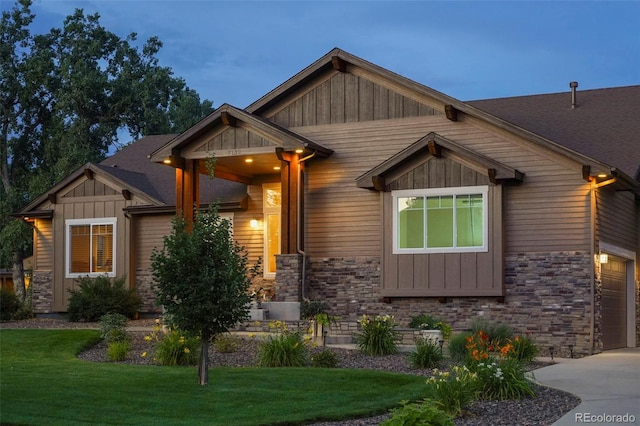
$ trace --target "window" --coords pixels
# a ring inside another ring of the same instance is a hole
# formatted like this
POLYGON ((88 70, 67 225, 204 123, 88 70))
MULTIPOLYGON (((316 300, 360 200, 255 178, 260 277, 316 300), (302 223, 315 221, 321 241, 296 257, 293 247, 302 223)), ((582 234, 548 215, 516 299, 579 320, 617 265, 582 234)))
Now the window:
POLYGON ((66 277, 73 278, 87 275, 92 276, 103 274, 115 277, 115 258, 116 248, 115 244, 116 218, 101 218, 99 219, 75 219, 66 221, 66 277))
POLYGON ((487 233, 488 227, 487 208, 488 186, 468 187, 408 190, 392 191, 394 207, 393 214, 393 229, 394 253, 426 253, 471 252, 487 251, 487 233))
POLYGON ((264 225, 264 273, 265 277, 275 277, 276 269, 276 255, 280 253, 281 206, 281 186, 278 182, 277 184, 263 184, 263 203, 264 225))

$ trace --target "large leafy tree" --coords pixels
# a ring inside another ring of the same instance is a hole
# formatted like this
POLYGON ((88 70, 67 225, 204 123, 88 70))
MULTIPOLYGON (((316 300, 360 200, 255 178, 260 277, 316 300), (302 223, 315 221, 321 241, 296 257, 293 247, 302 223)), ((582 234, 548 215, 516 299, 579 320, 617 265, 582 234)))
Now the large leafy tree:
POLYGON ((87 161, 101 161, 111 149, 120 147, 119 135, 124 130, 134 139, 142 135, 181 132, 213 110, 209 100, 201 102, 197 93, 186 86, 184 80, 174 77, 171 68, 159 66, 156 54, 163 44, 153 36, 139 48, 135 32, 123 39, 100 25, 99 15, 86 15, 80 8, 65 19, 61 28, 54 28, 45 34, 31 35, 30 27, 35 17, 30 10, 31 0, 18 0, 11 11, 2 11, 0 23, 0 181, 0 267, 4 268, 13 265, 14 291, 24 300, 22 261, 31 249, 31 229, 10 215, 87 161))
POLYGON ((163 250, 154 250, 151 255, 153 276, 155 283, 156 302, 163 307, 167 321, 179 329, 199 336, 201 340, 201 350, 199 366, 199 382, 202 386, 208 384, 208 353, 210 341, 218 335, 225 332, 248 317, 248 305, 251 299, 248 292, 253 274, 257 273, 257 268, 247 269, 247 252, 233 240, 229 221, 220 217, 216 207, 212 206, 209 211, 198 213, 191 230, 181 215, 174 219, 173 232, 164 238, 163 250))

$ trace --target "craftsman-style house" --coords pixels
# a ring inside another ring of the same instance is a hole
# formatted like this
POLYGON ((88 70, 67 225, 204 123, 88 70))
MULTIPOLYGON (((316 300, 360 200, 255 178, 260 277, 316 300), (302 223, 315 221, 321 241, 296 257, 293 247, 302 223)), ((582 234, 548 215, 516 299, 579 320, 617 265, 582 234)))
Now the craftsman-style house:
POLYGON ((450 321, 456 329, 465 329, 477 317, 504 322, 532 335, 536 342, 585 354, 611 348, 635 346, 640 339, 638 321, 640 302, 640 86, 578 91, 575 84, 565 93, 462 102, 336 48, 243 110, 226 104, 182 134, 145 137, 101 163, 85 165, 17 214, 34 224, 34 264, 32 281, 36 313, 64 313, 69 290, 78 276, 98 274, 124 275, 145 300, 145 312, 154 312, 149 255, 171 229, 170 219, 178 212, 192 221, 194 209, 215 200, 233 223, 234 238, 248 250, 251 261, 263 257, 265 285, 273 287, 276 301, 298 302, 304 298, 326 301, 340 321, 354 323, 363 314, 391 313, 403 323, 416 313, 428 313, 450 321), (213 158, 215 179, 208 178, 213 158))

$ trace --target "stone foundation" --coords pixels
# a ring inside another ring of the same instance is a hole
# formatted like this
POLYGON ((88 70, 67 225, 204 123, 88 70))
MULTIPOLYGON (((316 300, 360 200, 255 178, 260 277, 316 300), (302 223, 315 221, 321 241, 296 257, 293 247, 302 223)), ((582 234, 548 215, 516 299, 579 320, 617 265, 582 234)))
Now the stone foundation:
MULTIPOLYGON (((390 303, 382 303, 380 295, 380 259, 376 257, 326 258, 311 258, 309 276, 309 299, 322 300, 329 304, 331 314, 338 316, 350 333, 361 315, 393 315, 402 327, 406 327, 412 315, 427 313, 450 323, 456 331, 469 330, 473 321, 484 320, 508 324, 519 332, 529 334, 538 346, 542 356, 549 353, 549 347, 554 346, 554 356, 569 356, 571 346, 575 356, 587 355, 593 351, 598 352, 601 346, 598 331, 594 337, 598 344, 592 345, 591 326, 592 303, 591 296, 591 261, 589 253, 575 252, 555 252, 551 253, 520 253, 507 256, 505 260, 505 297, 503 302, 495 297, 459 297, 447 298, 445 304, 434 298, 393 298, 390 303)), ((336 331, 340 334, 346 331, 338 327, 336 331)))
POLYGON ((142 299, 142 305, 139 312, 149 314, 161 313, 162 309, 155 304, 155 294, 152 285, 153 279, 151 270, 144 270, 138 269, 136 272, 136 284, 135 286, 137 295, 142 299))
POLYGON ((31 281, 32 293, 32 303, 34 314, 47 314, 52 313, 52 304, 54 299, 53 294, 53 271, 47 270, 34 270, 31 281))
MULTIPOLYGON (((302 281, 303 267, 302 269, 303 256, 299 254, 281 254, 276 256, 276 272, 275 295, 275 301, 282 302, 297 302, 301 301, 302 293, 302 281)), ((306 274, 309 268, 307 266, 305 273, 306 274)))

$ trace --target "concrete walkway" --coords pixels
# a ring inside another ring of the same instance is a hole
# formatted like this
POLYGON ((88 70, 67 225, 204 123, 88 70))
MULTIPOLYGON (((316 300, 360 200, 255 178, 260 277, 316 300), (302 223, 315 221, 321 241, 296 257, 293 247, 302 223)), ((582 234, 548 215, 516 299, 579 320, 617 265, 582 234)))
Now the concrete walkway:
POLYGON ((588 423, 595 424, 629 424, 640 425, 640 347, 607 351, 597 355, 576 359, 555 359, 556 364, 533 371, 536 380, 543 385, 569 392, 581 398, 582 402, 574 409, 557 421, 554 425, 562 426, 588 423))

